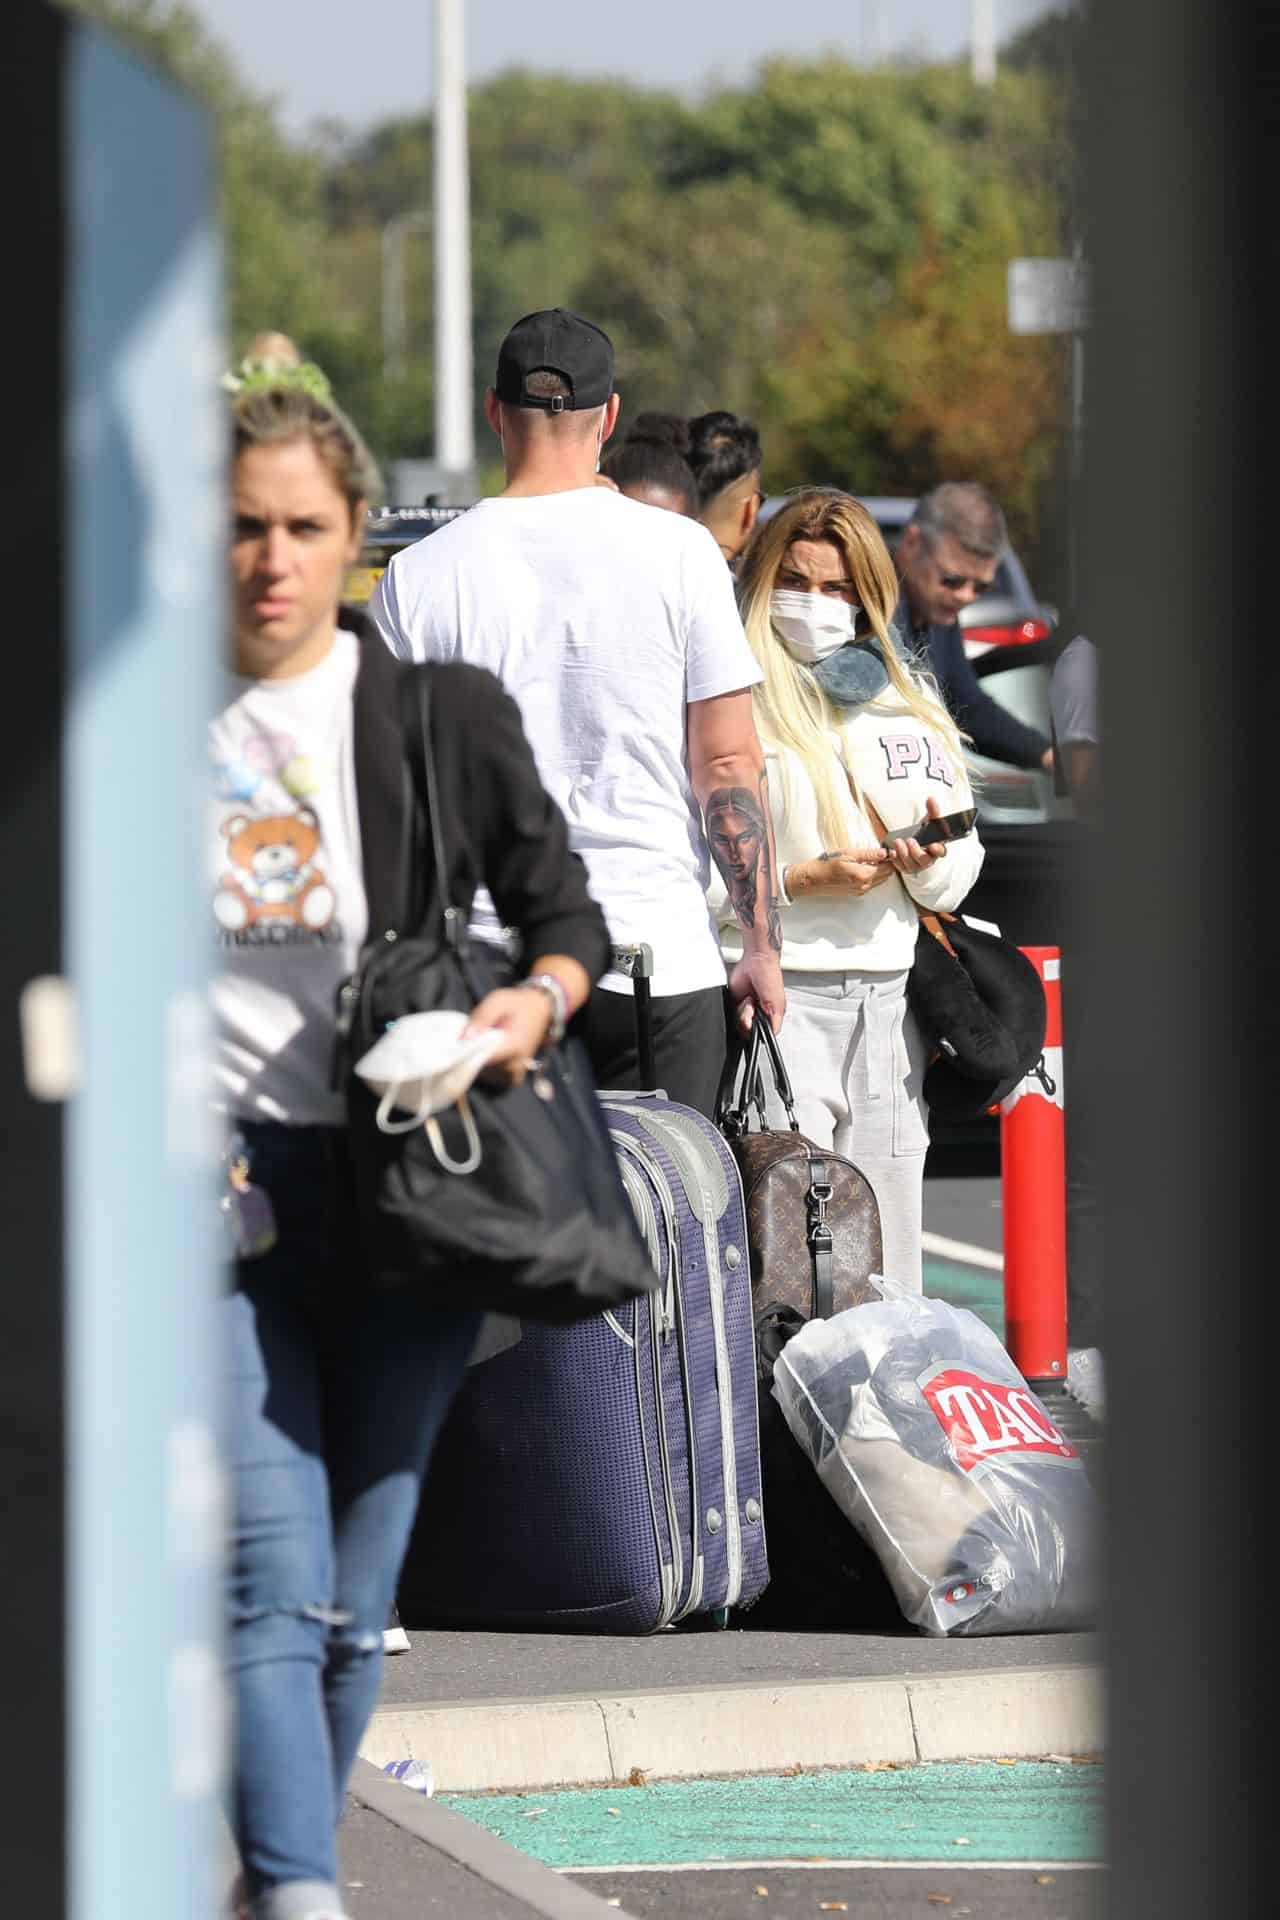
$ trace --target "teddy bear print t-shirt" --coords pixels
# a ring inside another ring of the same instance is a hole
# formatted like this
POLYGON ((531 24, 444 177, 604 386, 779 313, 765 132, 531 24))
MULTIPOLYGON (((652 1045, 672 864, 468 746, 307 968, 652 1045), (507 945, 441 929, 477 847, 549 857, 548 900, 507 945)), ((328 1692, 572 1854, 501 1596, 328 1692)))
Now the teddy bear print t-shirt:
POLYGON ((238 1117, 301 1124, 335 1124, 343 1119, 343 1100, 330 1086, 337 991, 355 964, 367 927, 354 773, 352 700, 360 647, 354 635, 340 630, 326 659, 305 674, 277 680, 229 680, 230 701, 209 728, 213 795, 209 836, 210 916, 221 954, 214 991, 216 1095, 218 1107, 238 1117))

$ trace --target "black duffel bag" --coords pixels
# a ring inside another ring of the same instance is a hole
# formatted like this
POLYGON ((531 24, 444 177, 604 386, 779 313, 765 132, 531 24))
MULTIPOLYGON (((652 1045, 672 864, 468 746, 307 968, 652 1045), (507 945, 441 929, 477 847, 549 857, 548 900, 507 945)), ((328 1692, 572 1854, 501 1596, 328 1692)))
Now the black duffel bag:
POLYGON ((655 1289, 657 1282, 621 1180, 583 1042, 570 1032, 518 1087, 489 1087, 477 1079, 467 1094, 472 1132, 455 1109, 437 1116, 446 1154, 441 1157, 423 1125, 392 1132, 378 1122, 379 1099, 353 1068, 397 1018, 440 1009, 466 1012, 510 975, 502 950, 468 937, 467 926, 478 875, 462 829, 466 797, 440 794, 431 733, 431 666, 403 668, 398 682, 406 777, 399 924, 370 938, 340 996, 338 1072, 345 1095, 364 1253, 377 1285, 410 1284, 442 1307, 492 1310, 549 1323, 570 1323, 655 1289), (434 865, 434 882, 425 912, 417 907, 415 880, 434 865), (460 897, 449 898, 449 875, 467 875, 460 897), (426 861, 424 821, 434 858, 426 861))

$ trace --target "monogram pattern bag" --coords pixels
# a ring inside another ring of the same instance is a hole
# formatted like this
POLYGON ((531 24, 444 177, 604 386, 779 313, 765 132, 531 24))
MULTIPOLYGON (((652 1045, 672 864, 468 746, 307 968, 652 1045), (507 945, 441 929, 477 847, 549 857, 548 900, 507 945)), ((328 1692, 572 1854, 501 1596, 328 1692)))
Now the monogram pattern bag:
POLYGON ((738 1166, 744 1190, 755 1318, 772 1306, 790 1306, 804 1319, 825 1318, 877 1295, 868 1283, 869 1275, 881 1271, 882 1245, 878 1206, 869 1182, 851 1161, 814 1144, 799 1132, 792 1089, 776 1036, 764 1017, 757 1017, 742 1053, 727 1064, 716 1116, 738 1166), (762 1054, 790 1123, 787 1132, 768 1128, 762 1080, 762 1054))

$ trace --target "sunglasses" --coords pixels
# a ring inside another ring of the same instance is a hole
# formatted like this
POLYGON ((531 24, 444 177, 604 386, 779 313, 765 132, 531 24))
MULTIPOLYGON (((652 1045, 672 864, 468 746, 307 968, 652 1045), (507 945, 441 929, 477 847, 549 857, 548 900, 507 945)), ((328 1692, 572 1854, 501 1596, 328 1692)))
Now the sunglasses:
POLYGON ((968 576, 961 574, 944 573, 939 576, 941 585, 949 591, 957 591, 971 585, 976 592, 986 591, 992 583, 991 579, 968 576))

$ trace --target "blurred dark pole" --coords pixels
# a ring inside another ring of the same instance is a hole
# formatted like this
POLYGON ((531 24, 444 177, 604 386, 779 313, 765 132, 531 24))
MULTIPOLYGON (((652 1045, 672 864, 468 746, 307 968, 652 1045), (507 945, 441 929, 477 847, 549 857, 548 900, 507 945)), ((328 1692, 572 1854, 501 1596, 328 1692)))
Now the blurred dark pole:
POLYGON ((1261 1772, 1270 1734, 1269 1594, 1265 1572, 1276 1444, 1269 1422, 1275 1175, 1268 1150, 1276 1052, 1268 1006, 1273 972, 1260 932, 1269 908, 1274 844, 1263 802, 1275 714, 1276 613, 1264 590, 1277 578, 1265 505, 1276 398, 1267 271, 1274 253, 1276 9, 1190 0, 1094 0, 1084 47, 1086 240, 1093 272, 1082 541, 1087 629, 1100 643, 1105 819, 1094 885, 1089 979, 1100 1037, 1085 1066, 1098 1080, 1107 1290, 1111 1913, 1120 1918, 1265 1914, 1263 1854, 1274 1817, 1261 1772))
POLYGON ((18 1006, 27 983, 61 972, 64 928, 62 719, 65 694, 65 594, 61 556, 61 436, 65 402, 62 331, 66 323, 61 82, 67 21, 51 9, 25 5, 6 16, 0 43, 0 77, 4 85, 3 169, 16 203, 6 307, 7 403, 11 479, 0 537, 0 575, 10 583, 15 649, 9 663, 11 695, 0 704, 0 857, 10 893, 0 956, 0 1215, 4 1224, 5 1280, 0 1292, 0 1507, 3 1514, 3 1633, 11 1670, 4 1690, 6 1766, 0 1770, 0 1885, 7 1908, 61 1918, 66 1902, 65 1675, 67 1640, 63 1519, 65 1461, 64 1378, 63 1109, 28 1094, 18 1006), (36 671, 22 657, 29 648, 40 655, 36 671))

